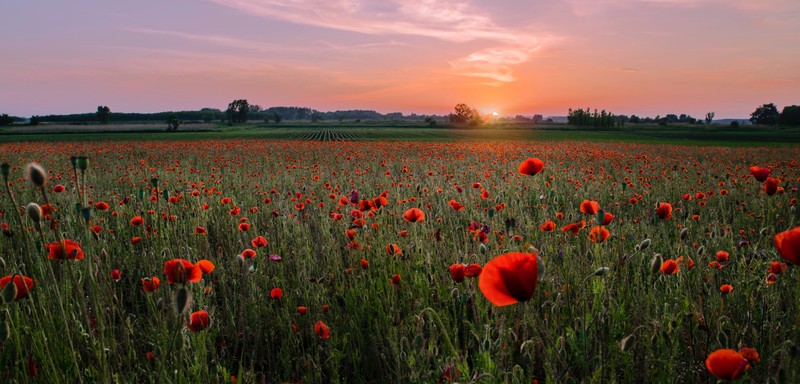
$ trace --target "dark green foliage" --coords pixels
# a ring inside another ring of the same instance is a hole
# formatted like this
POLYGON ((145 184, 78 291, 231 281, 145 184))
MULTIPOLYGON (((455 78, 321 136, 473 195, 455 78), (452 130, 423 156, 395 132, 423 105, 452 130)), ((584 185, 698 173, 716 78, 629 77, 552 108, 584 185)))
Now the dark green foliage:
POLYGON ((588 107, 586 110, 578 109, 577 110, 569 109, 567 118, 568 120, 568 124, 582 127, 609 128, 622 124, 615 115, 604 110, 602 110, 599 114, 596 108, 593 113, 588 107))
POLYGON ((782 111, 779 118, 779 124, 784 125, 795 126, 800 125, 800 106, 796 105, 791 106, 785 106, 782 111))
POLYGON ((248 114, 250 111, 250 105, 246 99, 238 99, 231 102, 228 106, 226 111, 230 124, 241 123, 247 122, 248 118, 248 114))
POLYGON ((773 125, 777 124, 780 114, 777 109, 777 107, 772 103, 768 103, 770 104, 765 104, 757 108, 751 115, 750 121, 755 124, 766 125, 773 125))
POLYGON ((0 126, 8 126, 12 125, 14 121, 13 117, 12 117, 7 114, 2 114, 0 117, 0 126))
POLYGON ((177 116, 177 114, 171 112, 166 121, 168 125, 167 131, 177 131, 179 127, 182 122, 177 116))
POLYGON ((107 124, 108 123, 110 119, 111 111, 109 107, 107 106, 98 106, 97 109, 96 114, 97 120, 103 124, 107 124))

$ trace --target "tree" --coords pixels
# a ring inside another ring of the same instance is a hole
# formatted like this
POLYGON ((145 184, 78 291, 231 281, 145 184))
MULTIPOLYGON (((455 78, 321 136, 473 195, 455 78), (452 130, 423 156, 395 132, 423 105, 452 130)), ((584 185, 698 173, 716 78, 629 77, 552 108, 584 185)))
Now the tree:
POLYGON ((715 115, 715 113, 713 112, 708 112, 706 115, 705 119, 705 123, 707 124, 711 124, 715 115))
POLYGON ((248 114, 250 111, 250 105, 246 99, 238 99, 230 102, 226 111, 227 115, 228 115, 230 124, 239 123, 245 123, 248 118, 248 114))
POLYGON ((35 115, 30 118, 29 123, 30 126, 38 126, 41 122, 41 118, 38 116, 35 115))
POLYGON ((773 103, 769 103, 757 108, 751 115, 750 121, 755 124, 766 125, 772 125, 777 124, 780 114, 777 109, 777 108, 773 103))
POLYGON ((8 126, 12 125, 14 121, 13 117, 12 117, 7 114, 2 114, 0 117, 0 126, 8 126))
POLYGON ((106 124, 109 122, 110 118, 111 111, 109 107, 107 106, 98 106, 97 109, 96 115, 98 119, 102 124, 106 124))
POLYGON ((317 122, 323 120, 323 115, 319 111, 315 111, 311 113, 311 121, 313 122, 317 122))
POLYGON ((800 125, 800 106, 795 105, 791 106, 785 106, 782 111, 779 118, 779 124, 784 125, 800 125))
POLYGON ((272 119, 275 123, 279 123, 282 121, 282 117, 279 113, 275 112, 274 111, 272 115, 272 119))
POLYGON ((166 121, 168 125, 167 131, 177 131, 179 127, 182 122, 173 111, 168 116, 166 121))
POLYGON ((464 103, 460 103, 455 106, 455 113, 449 116, 451 122, 460 123, 467 123, 474 120, 474 110, 464 103))

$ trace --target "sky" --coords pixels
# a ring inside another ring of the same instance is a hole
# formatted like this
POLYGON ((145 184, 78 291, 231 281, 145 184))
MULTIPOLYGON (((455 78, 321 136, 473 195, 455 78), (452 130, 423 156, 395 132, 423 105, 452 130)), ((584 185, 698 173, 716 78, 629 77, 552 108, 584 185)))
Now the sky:
POLYGON ((497 112, 501 115, 566 115, 568 108, 598 108, 621 114, 645 116, 686 113, 699 118, 712 110, 718 118, 746 117, 764 102, 779 106, 800 104, 800 0, 319 0, 147 0, 125 1, 91 0, 7 0, 0 2, 0 112, 18 116, 95 112, 98 105, 107 105, 116 112, 150 112, 212 108, 225 109, 230 101, 243 98, 261 106, 303 106, 325 111, 355 109, 424 114, 449 114, 457 103, 466 103, 484 113, 497 112))

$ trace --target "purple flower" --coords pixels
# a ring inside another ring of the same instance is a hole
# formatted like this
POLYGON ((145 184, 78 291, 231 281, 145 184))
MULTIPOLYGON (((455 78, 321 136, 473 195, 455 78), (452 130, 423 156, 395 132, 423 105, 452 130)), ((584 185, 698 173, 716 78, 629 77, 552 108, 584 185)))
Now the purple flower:
POLYGON ((281 262, 282 259, 281 256, 275 254, 271 254, 269 257, 269 260, 273 262, 281 262))

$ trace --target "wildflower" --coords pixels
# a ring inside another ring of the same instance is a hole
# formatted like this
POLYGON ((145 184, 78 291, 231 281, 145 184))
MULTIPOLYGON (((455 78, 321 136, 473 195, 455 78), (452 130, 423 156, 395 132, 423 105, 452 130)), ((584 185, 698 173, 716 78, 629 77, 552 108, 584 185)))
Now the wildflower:
POLYGON ((191 313, 189 322, 186 324, 189 329, 194 332, 200 331, 208 327, 210 321, 208 313, 206 310, 202 310, 191 313))
POLYGON ((7 276, 0 278, 0 290, 5 289, 7 285, 13 281, 13 283, 16 287, 16 293, 13 299, 15 301, 25 297, 35 285, 34 281, 31 278, 17 274, 11 276, 7 276))
POLYGON ((488 262, 483 268, 479 282, 479 287, 486 298, 496 306, 503 306, 529 300, 532 296, 538 282, 538 256, 534 253, 527 253, 513 252, 500 255, 488 262))
POLYGON ((519 173, 523 175, 528 175, 532 176, 540 173, 543 169, 544 165, 541 159, 535 158, 528 158, 521 163, 518 168, 519 173))
POLYGON ((739 353, 731 349, 720 349, 709 354, 705 362, 708 371, 720 379, 727 380, 734 380, 742 376, 745 370, 749 368, 748 360, 739 353))

